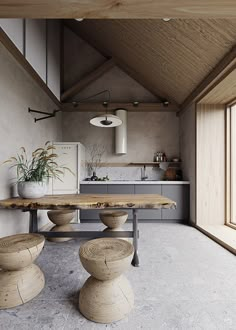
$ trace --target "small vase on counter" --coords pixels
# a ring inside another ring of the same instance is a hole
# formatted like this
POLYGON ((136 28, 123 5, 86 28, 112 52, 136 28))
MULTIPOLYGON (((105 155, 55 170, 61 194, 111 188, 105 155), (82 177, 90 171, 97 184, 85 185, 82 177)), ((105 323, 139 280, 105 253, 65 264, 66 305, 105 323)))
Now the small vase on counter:
POLYGON ((98 179, 97 175, 96 177, 96 172, 94 171, 92 176, 91 177, 91 181, 97 181, 98 179))

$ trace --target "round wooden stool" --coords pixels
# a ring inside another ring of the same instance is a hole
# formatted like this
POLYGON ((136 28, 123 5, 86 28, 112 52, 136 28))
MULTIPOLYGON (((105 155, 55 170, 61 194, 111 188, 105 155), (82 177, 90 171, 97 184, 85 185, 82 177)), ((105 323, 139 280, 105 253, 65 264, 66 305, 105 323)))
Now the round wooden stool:
POLYGON ((107 228, 103 230, 105 231, 123 231, 122 226, 126 221, 128 217, 128 213, 124 211, 117 211, 111 210, 113 211, 104 211, 99 214, 100 218, 100 219, 107 228))
MULTIPOLYGON (((75 216, 75 212, 71 210, 51 210, 47 212, 48 217, 55 225, 50 231, 54 232, 67 231, 73 231, 73 227, 69 224, 75 216)), ((64 242, 73 239, 72 237, 49 237, 48 240, 54 242, 64 242)))
POLYGON ((80 247, 79 253, 81 262, 85 269, 92 275, 87 280, 80 291, 79 300, 79 308, 81 313, 88 319, 95 322, 104 323, 110 323, 126 317, 133 307, 134 303, 134 297, 132 289, 128 281, 124 275, 121 274, 129 268, 133 257, 134 251, 132 244, 122 239, 106 238, 101 238, 89 241, 80 247))
POLYGON ((34 260, 38 257, 44 245, 45 239, 42 235, 36 234, 16 234, 18 235, 8 236, 0 239, 0 268, 2 268, 0 271, 0 309, 9 308, 17 306, 25 303, 32 299, 39 294, 44 287, 45 283, 45 279, 43 273, 37 265, 33 264, 34 260))

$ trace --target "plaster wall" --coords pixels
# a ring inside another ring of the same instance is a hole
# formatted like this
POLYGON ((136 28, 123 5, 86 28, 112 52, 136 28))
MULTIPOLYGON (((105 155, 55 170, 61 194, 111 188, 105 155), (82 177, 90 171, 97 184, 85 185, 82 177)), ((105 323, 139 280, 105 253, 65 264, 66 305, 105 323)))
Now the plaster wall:
MULTIPOLYGON (((88 74, 97 68, 107 60, 105 57, 69 29, 65 27, 64 30, 64 62, 63 85, 64 90, 66 90, 72 86, 88 74)), ((148 91, 148 90, 133 79, 117 66, 115 66, 99 78, 93 82, 70 100, 68 101, 76 100, 80 100, 95 94, 104 90, 109 90, 111 95, 111 102, 131 102, 135 101, 146 102, 155 102, 159 99, 148 91)), ((107 101, 107 94, 102 94, 102 95, 89 99, 88 102, 100 102, 107 101)))
MULTIPOLYGON (((53 118, 35 123, 32 114, 28 113, 28 107, 44 111, 51 111, 55 108, 55 104, 51 100, 38 86, 34 81, 19 65, 4 47, 0 44, 0 138, 1 142, 0 147, 0 163, 16 153, 22 145, 31 152, 39 146, 41 146, 48 140, 61 140, 61 117, 53 118)), ((12 211, 0 210, 0 236, 4 236, 28 231, 28 222, 29 214, 16 210, 12 211)), ((14 171, 10 170, 8 165, 2 165, 0 168, 0 199, 9 198, 14 192, 16 186, 12 185, 12 179, 16 176, 14 171)), ((45 212, 40 212, 40 226, 44 225, 48 220, 45 216, 45 212)))
MULTIPOLYGON (((107 128, 98 128, 90 125, 89 120, 98 113, 67 112, 69 113, 63 113, 62 133, 64 142, 80 142, 84 144, 87 149, 92 145, 97 144, 105 147, 105 152, 102 158, 102 162, 121 163, 125 163, 143 161, 153 161, 154 155, 157 151, 162 151, 166 153, 167 157, 171 158, 175 156, 179 156, 179 120, 175 113, 158 113, 150 112, 146 113, 132 112, 128 113, 128 154, 119 156, 114 153, 114 139, 115 129, 107 128)), ((80 92, 69 101, 82 99, 88 97, 104 90, 110 90, 111 102, 131 102, 135 101, 144 102, 158 102, 158 97, 153 94, 118 67, 115 66, 80 92)), ((81 79, 96 68, 107 59, 75 34, 69 29, 65 28, 64 33, 64 89, 69 87, 81 79)), ((140 168, 130 167, 109 167, 105 168, 100 168, 97 174, 101 177, 107 175, 112 179, 140 179, 141 174, 140 168)), ((156 168, 148 167, 147 170, 149 179, 161 179, 163 175, 164 171, 156 168)), ((107 95, 103 94, 89 99, 88 102, 102 102, 107 100, 107 95)))
POLYGON ((195 199, 196 193, 196 132, 196 123, 195 108, 195 104, 190 105, 180 116, 180 156, 182 161, 183 179, 190 181, 190 222, 194 223, 196 222, 195 217, 195 211, 196 207, 195 203, 196 197, 195 199))
MULTIPOLYGON (((80 142, 84 144, 87 149, 92 145, 97 144, 104 147, 105 151, 102 158, 102 162, 121 163, 125 163, 143 161, 153 161, 154 153, 161 151, 165 152, 168 158, 179 156, 179 120, 175 113, 158 113, 150 112, 146 113, 128 112, 128 152, 124 155, 116 155, 114 152, 114 138, 115 130, 111 128, 100 128, 90 125, 89 120, 96 114, 91 112, 83 113, 78 112, 76 113, 63 113, 63 121, 62 125, 63 141, 68 142, 80 142)), ((99 175, 110 174, 111 179, 125 179, 125 174, 131 179, 140 179, 140 169, 133 170, 126 168, 110 168, 108 173, 101 169, 99 175)), ((150 178, 158 178, 158 170, 151 174, 150 178)), ((149 171, 153 170, 149 168, 149 171)))
POLYGON ((94 70, 107 59, 97 51, 68 28, 64 26, 64 55, 63 57, 64 61, 63 82, 63 86, 64 90, 69 88, 79 80, 90 72, 94 70))

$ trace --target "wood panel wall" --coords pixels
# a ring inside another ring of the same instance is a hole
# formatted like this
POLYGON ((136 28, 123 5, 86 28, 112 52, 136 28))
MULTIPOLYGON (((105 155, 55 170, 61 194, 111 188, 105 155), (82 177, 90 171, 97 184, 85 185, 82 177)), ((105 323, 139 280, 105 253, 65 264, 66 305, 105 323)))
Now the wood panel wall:
POLYGON ((211 225, 209 224, 219 225, 224 224, 225 220, 225 105, 203 104, 197 104, 196 121, 196 142, 197 140, 196 151, 196 219, 197 225, 211 225))
POLYGON ((185 111, 180 114, 180 155, 182 163, 182 167, 184 179, 190 181, 190 220, 189 218, 191 224, 195 225, 196 221, 195 217, 196 207, 195 203, 196 199, 196 180, 195 182, 196 174, 196 154, 195 150, 196 146, 196 136, 195 132, 196 122, 195 107, 195 103, 190 106, 185 111))

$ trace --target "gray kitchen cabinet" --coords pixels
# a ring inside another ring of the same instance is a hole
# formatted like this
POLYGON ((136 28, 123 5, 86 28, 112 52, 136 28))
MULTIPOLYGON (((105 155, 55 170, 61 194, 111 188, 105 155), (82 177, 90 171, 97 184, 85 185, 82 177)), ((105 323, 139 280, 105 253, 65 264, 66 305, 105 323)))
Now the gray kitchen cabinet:
POLYGON ((86 185, 81 185, 80 188, 80 192, 86 194, 107 194, 107 185, 105 184, 90 184, 86 185))
MULTIPOLYGON (((107 185, 105 184, 89 184, 87 185, 81 185, 80 188, 80 192, 86 194, 106 194, 107 192, 107 185)), ((99 212, 101 212, 101 210, 80 210, 80 221, 83 222, 89 220, 99 220, 99 212)))
POLYGON ((28 61, 43 80, 45 83, 46 81, 46 25, 46 19, 26 19, 25 28, 25 56, 28 61))
POLYGON ((0 26, 8 36, 15 45, 21 52, 23 55, 24 49, 24 19, 20 18, 8 19, 10 18, 2 18, 4 19, 0 19, 0 26))
MULTIPOLYGON (((162 191, 162 187, 159 183, 159 185, 150 185, 138 184, 134 186, 135 192, 135 194, 160 194, 160 196, 162 191)), ((153 209, 143 209, 145 210, 140 209, 139 211, 138 209, 138 218, 141 220, 160 220, 161 218, 161 210, 153 209)))
POLYGON ((118 184, 110 184, 108 185, 107 186, 107 192, 110 194, 134 194, 134 185, 132 184, 128 185, 118 184))
MULTIPOLYGON (((109 184, 108 187, 108 193, 111 194, 133 194, 135 193, 134 189, 134 185, 132 184, 128 185, 128 184, 123 185, 121 184, 109 184)), ((131 220, 133 216, 132 214, 132 210, 126 210, 128 214, 128 220, 131 220)))
MULTIPOLYGON (((121 184, 95 184, 82 184, 80 189, 81 193, 95 193, 124 194, 160 194, 173 200, 177 202, 177 209, 163 209, 159 210, 155 209, 143 209, 138 210, 138 220, 161 220, 188 221, 189 217, 189 184, 121 184)), ((100 210, 81 210, 81 220, 99 220, 99 214, 100 210)), ((128 219, 132 219, 132 210, 127 210, 129 215, 128 219)))
POLYGON ((166 185, 162 185, 162 195, 169 198, 173 200, 177 203, 177 208, 175 209, 163 209, 161 210, 162 214, 162 219, 171 220, 183 220, 187 221, 189 218, 189 185, 183 185, 170 184, 166 185))
POLYGON ((47 84, 50 89, 59 100, 60 100, 60 35, 61 31, 60 24, 59 20, 48 20, 47 23, 47 84))

